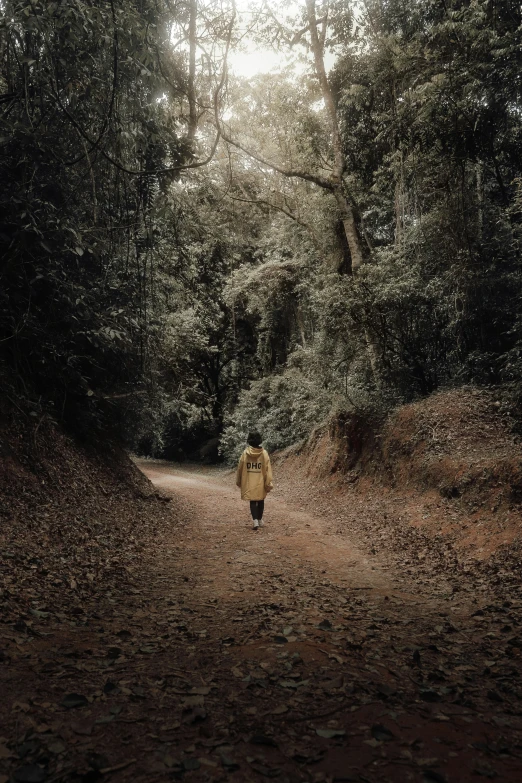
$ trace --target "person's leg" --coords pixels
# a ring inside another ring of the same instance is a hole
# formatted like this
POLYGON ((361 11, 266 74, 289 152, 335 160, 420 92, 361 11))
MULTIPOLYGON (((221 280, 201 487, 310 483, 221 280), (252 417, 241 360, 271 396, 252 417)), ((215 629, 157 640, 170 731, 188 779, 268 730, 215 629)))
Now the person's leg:
POLYGON ((258 500, 258 517, 257 517, 260 524, 260 525, 264 524, 262 522, 262 520, 264 509, 264 500, 260 500, 259 502, 258 500))
POLYGON ((258 501, 250 501, 250 508, 253 521, 253 528, 258 530, 259 526, 258 505, 258 501))

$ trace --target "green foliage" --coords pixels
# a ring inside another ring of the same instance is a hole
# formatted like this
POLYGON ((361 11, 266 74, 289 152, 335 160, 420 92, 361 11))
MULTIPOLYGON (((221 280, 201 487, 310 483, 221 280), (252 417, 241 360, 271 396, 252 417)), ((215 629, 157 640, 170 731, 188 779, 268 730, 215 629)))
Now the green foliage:
POLYGON ((364 53, 349 52, 338 64, 333 77, 343 129, 343 140, 350 163, 349 180, 358 197, 366 229, 377 251, 374 256, 378 267, 364 272, 354 289, 360 291, 359 309, 350 311, 372 340, 378 357, 380 383, 395 385, 403 397, 428 393, 439 384, 464 381, 495 382, 514 377, 521 337, 517 306, 522 290, 520 259, 520 216, 516 183, 520 175, 521 127, 519 78, 521 33, 519 7, 508 1, 494 4, 484 1, 444 5, 422 0, 414 4, 391 0, 385 4, 371 2, 367 8, 370 45, 364 53))
MULTIPOLYGON (((196 29, 206 60, 191 82, 187 47, 173 51, 172 40, 186 37, 191 4, 152 0, 104 0, 100 3, 5 0, 0 31, 0 373, 23 396, 45 402, 77 430, 116 426, 134 449, 161 456, 189 456, 224 430, 222 448, 227 460, 235 459, 250 428, 260 427, 270 450, 303 438, 333 408, 376 409, 430 393, 442 384, 507 382, 522 386, 522 277, 520 247, 522 220, 521 6, 509 0, 438 3, 433 0, 370 0, 355 12, 336 0, 319 26, 325 49, 339 56, 329 78, 336 103, 342 149, 335 148, 332 119, 322 105, 318 74, 295 69, 291 77, 269 73, 250 79, 220 79, 224 43, 230 31, 227 13, 211 3, 199 7, 196 29), (340 193, 347 193, 367 261, 354 276, 340 193), (227 118, 220 127, 240 144, 219 144, 209 165, 182 172, 216 137, 214 107, 227 118)), ((305 8, 286 4, 277 20, 262 5, 257 20, 259 38, 295 52, 310 40, 305 8)))
POLYGON ((169 39, 159 3, 67 3, 11 0, 3 4, 1 67, 0 71, 2 159, 0 165, 0 246, 3 306, 0 316, 0 337, 3 373, 12 376, 20 392, 42 398, 74 426, 88 430, 95 421, 115 424, 120 409, 139 386, 146 388, 152 335, 153 278, 158 230, 154 208, 165 181, 153 174, 137 175, 128 172, 151 171, 182 159, 187 151, 177 133, 175 118, 158 99, 163 82, 158 63, 169 39))
POLYGON ((335 356, 339 369, 344 368, 347 384, 352 383, 352 376, 364 373, 366 385, 371 389, 375 384, 361 350, 361 344, 368 340, 374 348, 375 367, 379 380, 378 389, 388 394, 394 392, 399 398, 410 400, 416 396, 428 394, 447 379, 450 372, 451 332, 451 299, 441 286, 440 280, 423 278, 418 268, 393 256, 377 265, 369 265, 361 271, 356 280, 345 278, 331 280, 322 292, 323 330, 327 338, 321 348, 325 361, 328 355, 335 356))
MULTIPOLYGON (((297 231, 291 242, 279 232, 273 214, 268 231, 273 241, 256 266, 248 265, 236 272, 229 287, 258 321, 258 352, 263 372, 285 380, 300 346, 306 349, 308 382, 324 390, 331 404, 372 410, 431 393, 442 384, 522 382, 522 275, 520 249, 522 218, 520 191, 522 140, 520 73, 522 33, 520 5, 507 0, 448 3, 378 0, 366 3, 355 28, 349 11, 334 3, 325 42, 341 55, 329 79, 336 99, 346 165, 343 181, 355 204, 372 260, 352 278, 349 264, 328 263, 335 255, 331 231, 336 217, 327 193, 321 196, 325 208, 311 209, 310 195, 303 188, 298 212, 315 237, 329 235, 329 247, 315 241, 312 248, 297 231), (299 339, 298 319, 306 320, 305 341, 299 339)), ((274 158, 316 171, 331 157, 324 115, 318 110, 308 124, 305 96, 298 113, 274 91, 272 115, 284 130, 275 154, 273 137, 266 148, 274 158), (306 139, 288 149, 288 141, 306 133, 306 139)), ((251 389, 263 391, 263 420, 274 445, 286 445, 299 436, 287 424, 293 388, 287 383, 283 407, 279 390, 268 381, 251 389)), ((226 434, 224 450, 230 456, 255 418, 250 392, 244 393, 226 434)), ((250 134, 256 133, 257 123, 250 121, 250 134)), ((272 187, 281 187, 276 172, 272 187)))
POLYGON ((250 221, 245 217, 241 224, 245 231, 244 235, 236 229, 237 217, 204 176, 192 177, 190 189, 179 183, 164 204, 167 215, 175 214, 175 224, 162 225, 161 260, 156 266, 154 318, 149 343, 152 391, 138 411, 127 418, 127 437, 132 448, 138 452, 173 458, 197 456, 200 447, 219 434, 224 416, 240 391, 257 372, 256 346, 251 323, 224 293, 234 268, 251 254, 251 237, 247 229, 250 221))
POLYGON ((252 383, 249 389, 242 392, 233 413, 225 424, 221 440, 221 450, 227 461, 232 464, 238 459, 245 446, 248 432, 254 430, 260 431, 263 437, 263 446, 270 451, 281 448, 305 438, 314 426, 324 420, 332 405, 331 395, 316 379, 312 379, 299 368, 289 368, 285 373, 262 378, 252 383))

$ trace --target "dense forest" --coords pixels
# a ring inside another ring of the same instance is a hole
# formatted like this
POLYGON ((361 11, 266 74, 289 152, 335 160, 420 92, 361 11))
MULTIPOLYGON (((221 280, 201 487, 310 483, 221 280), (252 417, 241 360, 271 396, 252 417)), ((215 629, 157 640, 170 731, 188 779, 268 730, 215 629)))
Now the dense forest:
POLYGON ((446 386, 505 384, 515 396, 522 394, 522 8, 519 0, 326 0, 252 0, 251 4, 221 0, 1 0, 0 5, 0 375, 4 397, 39 417, 43 411, 82 438, 118 437, 139 453, 174 458, 217 454, 233 459, 249 428, 259 426, 270 450, 298 441, 334 412, 355 409, 378 413, 446 386), (241 72, 241 51, 277 52, 279 66, 248 76, 241 72))

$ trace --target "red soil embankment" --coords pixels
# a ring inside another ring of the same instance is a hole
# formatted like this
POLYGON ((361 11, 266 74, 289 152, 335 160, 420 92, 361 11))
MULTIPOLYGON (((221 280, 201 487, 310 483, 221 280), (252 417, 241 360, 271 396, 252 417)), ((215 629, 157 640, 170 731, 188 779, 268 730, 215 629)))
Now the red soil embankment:
POLYGON ((426 399, 396 408, 380 426, 370 424, 364 415, 353 412, 340 414, 326 426, 317 429, 305 444, 288 449, 276 457, 282 475, 298 475, 315 484, 325 482, 335 496, 378 494, 381 500, 400 501, 404 519, 430 536, 445 535, 460 549, 483 559, 504 545, 511 545, 519 538, 522 528, 522 451, 519 438, 513 431, 512 417, 508 408, 492 391, 461 388, 437 393, 426 399))
POLYGON ((108 442, 88 445, 74 442, 48 414, 15 409, 4 402, 0 408, 0 608, 4 622, 18 618, 23 631, 31 627, 31 612, 60 607, 69 615, 83 614, 82 602, 87 596, 100 595, 125 581, 139 566, 144 543, 162 523, 165 506, 153 487, 121 448, 108 442))

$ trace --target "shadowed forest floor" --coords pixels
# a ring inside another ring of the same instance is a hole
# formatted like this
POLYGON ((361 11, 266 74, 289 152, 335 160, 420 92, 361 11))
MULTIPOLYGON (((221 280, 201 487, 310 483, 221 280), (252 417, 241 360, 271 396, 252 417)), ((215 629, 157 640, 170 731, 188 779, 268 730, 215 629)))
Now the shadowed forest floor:
POLYGON ((162 493, 173 497, 157 530, 148 534, 145 552, 129 583, 83 605, 82 623, 56 624, 50 618, 33 616, 39 633, 10 660, 3 686, 6 719, 0 742, 0 781, 139 781, 145 783, 175 779, 190 781, 341 781, 465 783, 486 778, 518 782, 522 768, 521 597, 492 592, 475 576, 461 572, 449 578, 435 569, 408 567, 389 549, 376 553, 364 535, 357 536, 363 511, 372 515, 371 504, 348 494, 326 506, 303 486, 279 485, 266 501, 265 527, 255 533, 230 472, 144 461, 137 463, 162 493))

